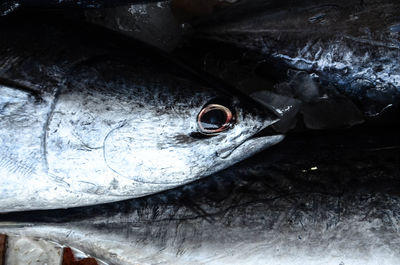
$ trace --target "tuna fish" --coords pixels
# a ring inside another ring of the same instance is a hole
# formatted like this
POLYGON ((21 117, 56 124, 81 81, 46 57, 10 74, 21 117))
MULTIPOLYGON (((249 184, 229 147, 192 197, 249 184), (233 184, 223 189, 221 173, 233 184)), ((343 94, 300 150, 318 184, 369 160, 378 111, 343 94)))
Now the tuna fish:
POLYGON ((73 207, 121 200, 150 194, 175 187, 214 173, 248 157, 257 152, 282 140, 282 135, 258 137, 256 134, 277 120, 273 114, 256 108, 244 100, 197 77, 191 72, 168 60, 156 51, 145 47, 118 35, 93 26, 83 25, 61 19, 50 24, 44 20, 33 17, 23 21, 16 17, 5 17, 0 22, 0 175, 0 212, 73 207))
POLYGON ((50 255, 49 247, 44 247, 43 241, 52 242, 80 250, 107 264, 131 265, 136 264, 218 264, 317 265, 321 264, 388 265, 399 264, 400 231, 399 226, 400 215, 399 176, 400 146, 399 129, 373 129, 365 127, 356 130, 328 134, 314 133, 310 134, 288 135, 282 143, 258 154, 249 159, 206 178, 161 193, 122 202, 61 210, 35 211, 0 214, 0 232, 9 235, 9 247, 6 254, 10 261, 29 257, 33 264, 45 264, 35 263, 38 252, 50 255))

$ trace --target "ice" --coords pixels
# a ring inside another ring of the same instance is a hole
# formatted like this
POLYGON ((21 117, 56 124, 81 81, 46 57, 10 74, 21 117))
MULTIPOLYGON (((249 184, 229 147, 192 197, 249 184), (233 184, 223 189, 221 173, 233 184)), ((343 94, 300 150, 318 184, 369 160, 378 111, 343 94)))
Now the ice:
POLYGON ((169 2, 162 1, 146 4, 140 4, 124 6, 109 9, 89 10, 85 13, 88 21, 98 24, 140 40, 151 45, 166 51, 172 51, 180 42, 185 32, 187 32, 187 28, 183 28, 180 23, 175 17, 168 3, 169 2))

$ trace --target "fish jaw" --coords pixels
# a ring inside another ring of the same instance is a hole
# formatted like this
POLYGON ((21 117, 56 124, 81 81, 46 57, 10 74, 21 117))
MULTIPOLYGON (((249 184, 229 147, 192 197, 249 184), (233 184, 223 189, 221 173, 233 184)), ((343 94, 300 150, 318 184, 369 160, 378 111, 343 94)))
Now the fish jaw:
POLYGON ((238 133, 233 137, 226 140, 234 144, 226 145, 226 148, 219 149, 216 153, 218 164, 212 168, 216 171, 222 170, 242 161, 272 146, 277 144, 283 140, 285 136, 283 134, 269 135, 264 134, 263 131, 280 120, 273 117, 266 113, 260 113, 246 120, 243 116, 239 118, 243 120, 237 126, 238 133), (267 116, 261 116, 263 115, 269 115, 267 116))
POLYGON ((272 146, 277 144, 283 140, 285 136, 280 134, 278 135, 267 136, 255 137, 251 138, 245 141, 234 149, 230 151, 226 151, 218 154, 220 158, 225 160, 230 159, 234 161, 240 161, 255 154, 272 146))

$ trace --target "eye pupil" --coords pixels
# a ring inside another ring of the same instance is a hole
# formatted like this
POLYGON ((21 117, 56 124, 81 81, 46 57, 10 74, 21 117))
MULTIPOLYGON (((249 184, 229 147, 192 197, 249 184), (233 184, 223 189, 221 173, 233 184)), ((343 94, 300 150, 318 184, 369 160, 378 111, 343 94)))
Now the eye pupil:
POLYGON ((200 120, 202 127, 207 130, 216 130, 220 128, 225 124, 227 117, 225 112, 221 110, 217 109, 213 109, 205 113, 202 116, 200 120))
POLYGON ((223 131, 227 129, 231 123, 233 116, 231 111, 227 107, 217 104, 210 104, 205 107, 201 111, 198 116, 198 122, 199 128, 201 133, 206 134, 215 134, 223 131))

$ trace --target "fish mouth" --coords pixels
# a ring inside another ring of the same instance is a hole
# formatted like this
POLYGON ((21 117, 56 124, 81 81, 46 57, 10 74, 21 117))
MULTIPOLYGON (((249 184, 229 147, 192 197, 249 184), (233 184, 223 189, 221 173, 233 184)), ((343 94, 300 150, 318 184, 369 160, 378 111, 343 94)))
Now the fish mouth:
POLYGON ((250 138, 245 140, 232 150, 232 149, 224 151, 217 153, 217 156, 223 159, 228 159, 226 158, 233 159, 231 158, 243 159, 252 156, 252 155, 272 146, 277 144, 283 140, 285 136, 282 134, 268 135, 266 136, 259 133, 250 138))

